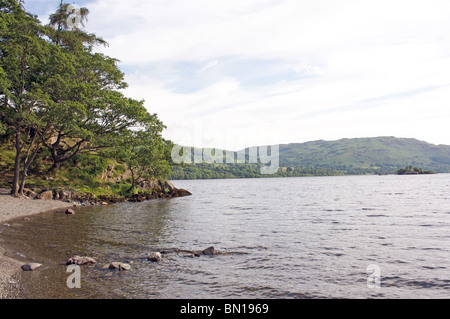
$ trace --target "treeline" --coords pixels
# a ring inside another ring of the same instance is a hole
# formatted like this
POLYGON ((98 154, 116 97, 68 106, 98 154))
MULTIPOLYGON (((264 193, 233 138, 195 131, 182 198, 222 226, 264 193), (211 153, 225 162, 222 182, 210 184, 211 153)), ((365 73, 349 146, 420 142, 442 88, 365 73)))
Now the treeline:
POLYGON ((277 174, 267 175, 261 174, 260 170, 261 166, 258 164, 213 164, 201 163, 203 164, 179 165, 173 167, 170 179, 179 180, 204 179, 246 178, 289 177, 324 176, 362 175, 383 174, 394 174, 395 170, 391 169, 381 170, 377 168, 360 168, 346 169, 342 170, 322 167, 311 167, 307 168, 287 167, 279 168, 277 174))
POLYGON ((113 167, 108 174, 116 175, 127 170, 130 174, 125 188, 134 188, 140 181, 167 177, 170 173, 170 154, 171 142, 163 139, 161 135, 164 126, 157 116, 148 112, 142 100, 136 100, 124 96, 121 90, 127 87, 123 73, 118 66, 118 60, 95 51, 96 47, 108 45, 104 39, 83 29, 89 13, 87 7, 74 12, 73 7, 61 2, 55 13, 51 14, 47 25, 43 25, 34 14, 26 12, 21 1, 11 0, 0 0, 0 156, 1 178, 9 179, 13 197, 23 194, 28 179, 44 175, 56 180, 63 174, 66 181, 74 183, 79 177, 85 185, 113 167))
POLYGON ((436 172, 431 170, 423 170, 423 169, 411 166, 408 166, 408 167, 400 169, 397 172, 398 175, 408 175, 425 174, 436 174, 436 172))
MULTIPOLYGON (((237 152, 226 152, 222 150, 215 150, 213 157, 209 149, 205 152, 201 149, 187 147, 187 153, 180 157, 183 161, 183 165, 177 165, 172 168, 171 179, 212 179, 235 178, 285 177, 320 176, 361 175, 379 175, 396 174, 400 166, 396 163, 380 163, 373 161, 376 164, 367 164, 369 167, 362 167, 352 164, 337 162, 330 162, 328 157, 322 158, 318 156, 312 151, 310 153, 316 157, 314 161, 304 161, 297 159, 292 154, 292 148, 286 147, 280 149, 279 160, 280 166, 276 173, 269 175, 261 174, 261 167, 270 165, 262 163, 259 159, 250 160, 250 149, 245 149, 238 154, 237 152), (291 149, 291 153, 285 153, 291 149), (242 162, 236 160, 239 158, 242 162)), ((353 161, 352 154, 355 150, 351 148, 347 157, 348 163, 353 161)), ((255 150, 252 153, 258 154, 255 150)))

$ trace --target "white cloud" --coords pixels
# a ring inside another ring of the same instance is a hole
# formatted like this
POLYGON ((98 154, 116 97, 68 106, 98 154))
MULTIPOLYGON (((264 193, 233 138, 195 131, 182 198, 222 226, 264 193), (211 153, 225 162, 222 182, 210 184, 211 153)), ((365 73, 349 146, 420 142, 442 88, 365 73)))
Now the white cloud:
POLYGON ((334 139, 344 137, 391 135, 415 137, 438 143, 450 144, 450 130, 443 124, 448 117, 450 54, 450 2, 442 0, 418 1, 359 1, 353 0, 331 1, 266 0, 230 1, 206 0, 141 1, 98 0, 86 5, 90 10, 89 30, 105 37, 111 46, 104 52, 122 61, 130 87, 126 92, 133 97, 146 99, 149 110, 157 113, 168 127, 166 134, 176 142, 190 144, 187 137, 196 124, 210 133, 200 142, 218 146, 227 138, 251 145, 260 140, 261 132, 276 131, 283 142, 297 142, 315 139, 334 139))
POLYGON ((213 61, 208 63, 197 72, 197 76, 199 76, 206 72, 208 70, 214 67, 220 63, 216 60, 213 61))

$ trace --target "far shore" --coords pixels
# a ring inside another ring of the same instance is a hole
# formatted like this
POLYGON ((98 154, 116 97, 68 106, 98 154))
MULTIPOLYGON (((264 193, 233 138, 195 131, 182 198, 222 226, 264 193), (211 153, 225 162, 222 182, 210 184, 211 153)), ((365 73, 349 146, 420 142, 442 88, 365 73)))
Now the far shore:
MULTIPOLYGON (((24 198, 15 198, 10 195, 10 191, 5 189, 0 189, 0 225, 7 224, 8 221, 18 218, 24 218, 28 216, 54 210, 66 209, 73 206, 75 204, 56 200, 36 200, 24 198)), ((20 281, 21 262, 5 255, 6 251, 2 246, 0 241, 0 299, 10 299, 19 298, 18 293, 20 281)))

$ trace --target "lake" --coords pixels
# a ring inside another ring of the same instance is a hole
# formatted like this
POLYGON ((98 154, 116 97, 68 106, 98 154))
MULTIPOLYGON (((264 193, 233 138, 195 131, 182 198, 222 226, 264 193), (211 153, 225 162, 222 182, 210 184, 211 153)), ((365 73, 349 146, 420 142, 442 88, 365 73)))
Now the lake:
POLYGON ((170 199, 161 199, 138 203, 124 203, 107 206, 85 207, 72 216, 54 212, 18 219, 0 227, 0 238, 12 255, 25 261, 35 261, 44 265, 38 271, 22 273, 25 281, 23 294, 27 298, 228 298, 272 298, 450 298, 450 174, 411 176, 354 176, 174 181, 175 186, 189 190, 194 196, 170 199), (97 265, 81 266, 81 289, 68 289, 65 261, 75 255, 97 258, 97 265), (202 250, 211 246, 225 254, 190 258, 183 250, 202 250), (132 270, 120 272, 102 269, 103 265, 115 261, 131 263, 132 270), (149 252, 167 250, 160 262, 149 262, 145 257, 149 252))

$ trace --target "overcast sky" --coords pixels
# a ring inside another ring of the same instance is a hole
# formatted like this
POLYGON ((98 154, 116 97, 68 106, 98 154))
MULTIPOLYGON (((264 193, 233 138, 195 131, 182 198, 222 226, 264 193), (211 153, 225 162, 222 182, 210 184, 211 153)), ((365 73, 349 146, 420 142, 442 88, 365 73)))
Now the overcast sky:
MULTIPOLYGON (((127 96, 145 100, 149 112, 157 114, 167 127, 164 136, 179 144, 203 147, 218 147, 237 150, 248 146, 358 137, 390 136, 415 138, 437 144, 450 144, 450 0, 379 0, 375 1, 349 0, 173 0, 76 0, 68 2, 89 8, 90 14, 86 30, 104 38, 110 46, 100 51, 121 61, 120 67, 125 73, 129 88, 124 92, 127 96)), ((60 0, 25 0, 26 10, 39 15, 43 23, 47 23, 48 14, 58 6, 60 0)))

